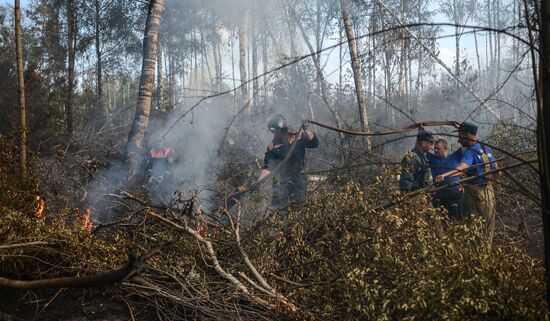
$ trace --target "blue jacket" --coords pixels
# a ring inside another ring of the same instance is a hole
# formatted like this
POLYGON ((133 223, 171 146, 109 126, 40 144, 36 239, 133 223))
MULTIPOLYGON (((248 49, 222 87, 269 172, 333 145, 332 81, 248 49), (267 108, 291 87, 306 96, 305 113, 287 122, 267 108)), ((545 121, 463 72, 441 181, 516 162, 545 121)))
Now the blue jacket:
MULTIPOLYGON (((458 150, 452 153, 444 158, 439 157, 431 153, 426 154, 428 160, 432 175, 433 179, 438 176, 447 172, 457 167, 461 161, 462 157, 462 152, 459 148, 458 150)), ((456 185, 447 189, 445 189, 437 194, 446 193, 451 193, 459 191, 460 185, 456 185)), ((448 177, 443 181, 442 185, 460 181, 461 178, 457 176, 458 177, 448 177)))
MULTIPOLYGON (((491 170, 496 168, 495 167, 496 160, 494 156, 492 149, 477 142, 473 145, 468 148, 463 154, 460 162, 466 164, 471 167, 472 165, 477 167, 470 169, 466 171, 466 176, 470 177, 482 174, 486 171, 485 167, 483 164, 482 154, 486 153, 490 162, 490 166, 491 170)), ((485 186, 487 183, 487 179, 485 176, 481 176, 468 183, 471 185, 476 185, 485 186)))

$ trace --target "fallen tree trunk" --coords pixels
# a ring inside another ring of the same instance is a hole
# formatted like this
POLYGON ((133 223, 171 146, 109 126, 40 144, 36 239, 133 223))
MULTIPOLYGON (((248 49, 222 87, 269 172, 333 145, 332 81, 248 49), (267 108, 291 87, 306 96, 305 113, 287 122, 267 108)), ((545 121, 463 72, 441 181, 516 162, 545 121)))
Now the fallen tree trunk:
POLYGON ((16 280, 0 277, 0 287, 5 287, 30 290, 31 289, 60 288, 76 288, 97 287, 122 282, 146 271, 147 267, 145 261, 156 254, 160 253, 160 249, 156 249, 140 257, 136 257, 134 254, 129 254, 129 261, 127 265, 118 269, 93 276, 56 278, 39 280, 16 280))

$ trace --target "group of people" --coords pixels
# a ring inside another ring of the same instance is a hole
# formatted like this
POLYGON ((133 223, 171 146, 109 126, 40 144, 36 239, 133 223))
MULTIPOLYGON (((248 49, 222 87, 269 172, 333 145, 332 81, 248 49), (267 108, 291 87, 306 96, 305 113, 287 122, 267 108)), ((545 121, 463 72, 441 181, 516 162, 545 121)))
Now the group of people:
POLYGON ((482 217, 484 222, 488 243, 491 244, 494 234, 495 218, 495 200, 492 182, 492 178, 498 178, 501 174, 496 171, 498 165, 491 148, 479 142, 477 135, 478 127, 472 123, 464 122, 458 128, 458 141, 462 147, 451 153, 449 151, 449 142, 443 138, 435 138, 431 132, 422 130, 418 133, 415 147, 405 155, 402 161, 402 171, 400 177, 400 188, 402 192, 410 193, 429 187, 432 192, 432 203, 434 207, 444 207, 448 212, 450 217, 457 220, 461 220, 465 218, 482 217))
MULTIPOLYGON (((415 147, 405 155, 401 163, 402 167, 399 184, 402 192, 410 193, 423 189, 432 191, 432 203, 435 208, 444 207, 452 219, 459 220, 466 218, 479 216, 483 218, 489 243, 492 242, 495 222, 495 201, 492 183, 492 178, 498 177, 495 170, 498 166, 491 148, 479 142, 477 135, 478 127, 472 123, 464 122, 458 128, 458 138, 461 148, 453 152, 449 152, 449 142, 443 138, 435 138, 431 132, 421 129, 417 136, 415 147)), ((299 207, 306 202, 307 180, 304 169, 304 162, 306 149, 319 147, 319 140, 309 127, 309 121, 304 121, 298 132, 291 132, 286 119, 283 115, 275 115, 268 123, 268 127, 273 137, 267 148, 264 158, 264 165, 257 180, 258 183, 272 174, 273 192, 271 208, 284 212, 293 207, 299 207)), ((163 179, 166 173, 166 168, 172 161, 172 151, 160 139, 151 150, 152 170, 152 177, 163 179)), ((243 186, 238 190, 246 190, 243 186)))

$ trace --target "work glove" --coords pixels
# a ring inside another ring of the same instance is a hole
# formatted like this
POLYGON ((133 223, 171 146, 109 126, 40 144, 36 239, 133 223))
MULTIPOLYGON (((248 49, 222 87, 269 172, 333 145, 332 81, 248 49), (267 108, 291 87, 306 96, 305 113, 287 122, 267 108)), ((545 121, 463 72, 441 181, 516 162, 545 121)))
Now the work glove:
POLYGON ((302 124, 302 128, 305 130, 307 130, 308 129, 310 125, 310 121, 308 120, 303 120, 302 124))

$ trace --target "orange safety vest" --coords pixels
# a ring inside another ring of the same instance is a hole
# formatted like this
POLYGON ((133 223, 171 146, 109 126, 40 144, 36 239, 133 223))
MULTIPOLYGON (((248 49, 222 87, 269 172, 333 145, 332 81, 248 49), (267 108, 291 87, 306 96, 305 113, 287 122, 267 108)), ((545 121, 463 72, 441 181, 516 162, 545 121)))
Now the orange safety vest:
POLYGON ((154 159, 163 158, 167 158, 168 156, 172 151, 172 149, 168 147, 167 147, 160 151, 159 151, 154 148, 153 147, 150 151, 151 158, 156 158, 154 159))

